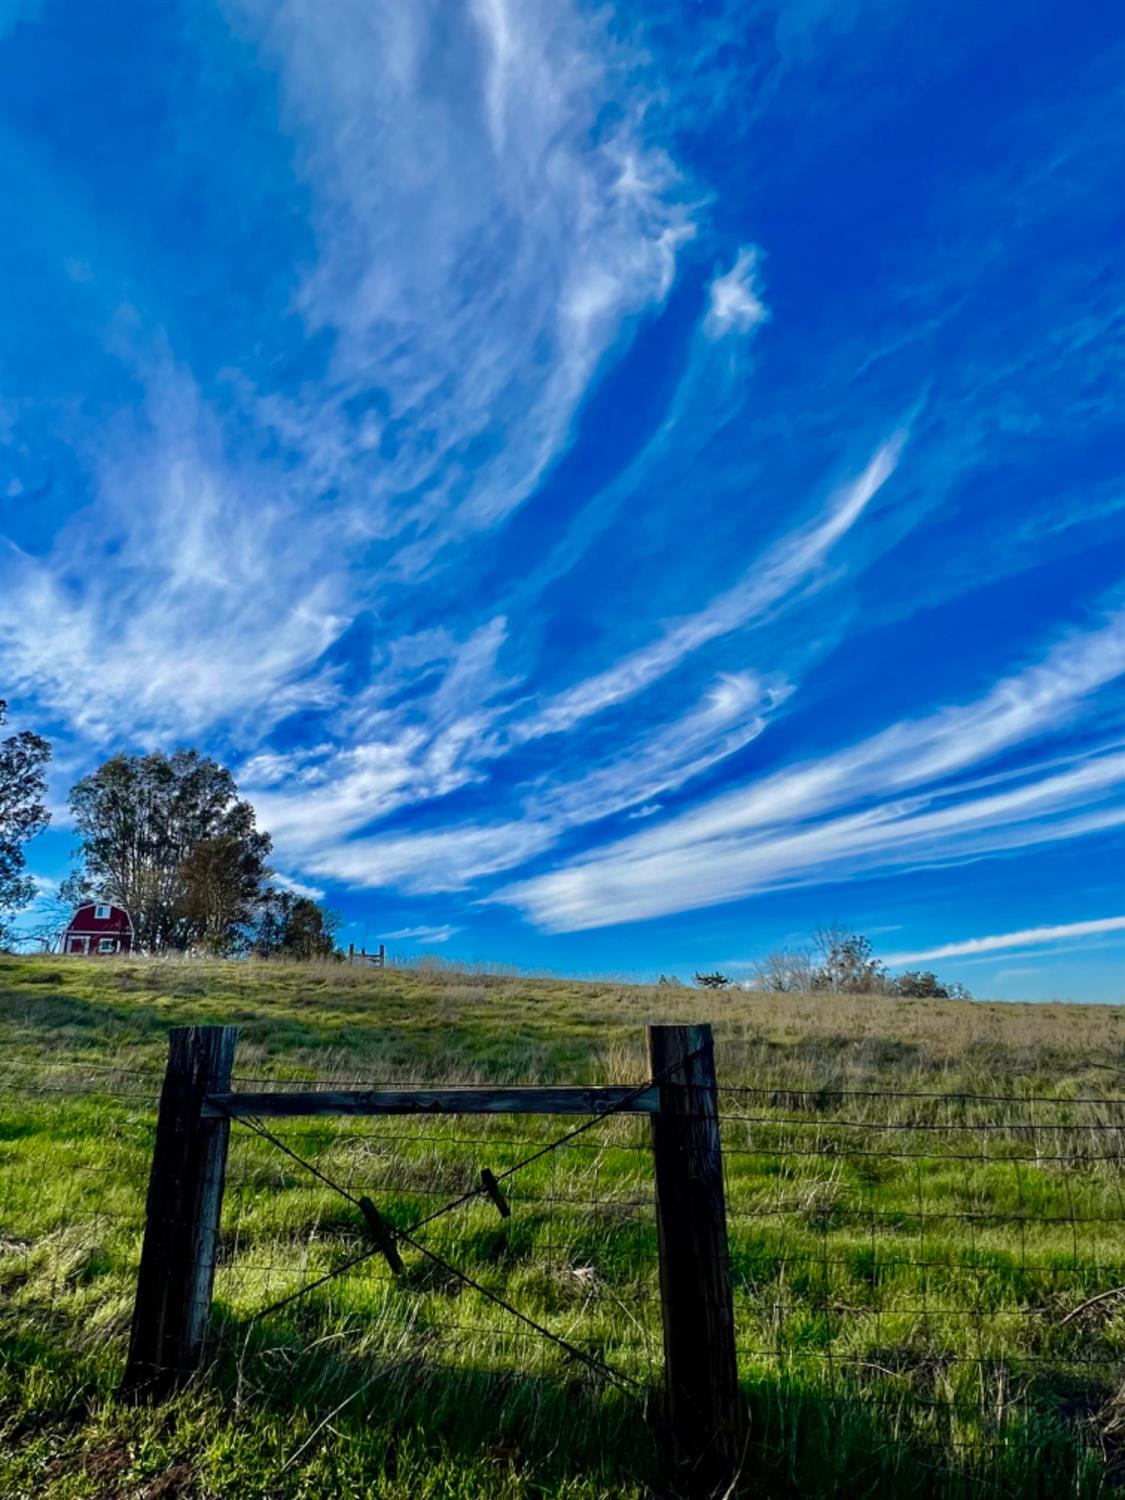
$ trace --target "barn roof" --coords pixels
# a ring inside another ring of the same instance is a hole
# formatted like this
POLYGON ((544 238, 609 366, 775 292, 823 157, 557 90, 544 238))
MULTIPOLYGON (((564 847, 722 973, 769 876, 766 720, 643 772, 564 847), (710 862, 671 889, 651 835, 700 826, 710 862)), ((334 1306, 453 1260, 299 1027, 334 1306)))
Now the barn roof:
MULTIPOLYGON (((68 930, 72 929, 83 913, 92 912, 99 906, 107 906, 110 910, 110 918, 101 920, 111 920, 115 917, 124 917, 131 929, 134 925, 130 913, 127 908, 117 903, 106 901, 93 900, 81 904, 75 908, 68 922, 68 930)), ((96 916, 89 920, 97 921, 96 916)))

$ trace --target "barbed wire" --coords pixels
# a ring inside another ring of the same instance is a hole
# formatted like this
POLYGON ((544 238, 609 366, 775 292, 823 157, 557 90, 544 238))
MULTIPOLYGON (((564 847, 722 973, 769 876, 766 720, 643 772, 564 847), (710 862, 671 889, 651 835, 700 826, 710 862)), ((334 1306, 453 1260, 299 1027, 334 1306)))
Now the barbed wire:
POLYGON ((12 1084, 4 1080, 1 1084, 4 1093, 34 1096, 48 1096, 63 1095, 69 1098, 102 1098, 114 1100, 144 1101, 155 1105, 156 1094, 146 1090, 134 1089, 117 1089, 101 1088, 79 1091, 74 1088, 73 1083, 66 1085, 52 1085, 12 1084))
MULTIPOLYGON (((790 1099, 856 1098, 934 1101, 949 1103, 1004 1103, 1041 1106, 1125 1108, 1125 1094, 1095 1096, 1041 1093, 1030 1090, 1021 1094, 973 1091, 965 1089, 942 1090, 840 1087, 827 1085, 799 1086, 782 1082, 762 1084, 718 1084, 716 1094, 767 1098, 782 1103, 790 1099)), ((382 1089, 418 1090, 436 1087, 433 1078, 405 1080, 400 1077, 275 1075, 235 1073, 231 1079, 232 1085, 262 1085, 279 1092, 338 1091, 342 1089, 382 1089)), ((142 1066, 102 1062, 76 1054, 62 1057, 40 1054, 29 1058, 6 1056, 0 1063, 0 1077, 5 1077, 11 1070, 83 1072, 133 1076, 160 1084, 164 1076, 163 1063, 155 1062, 142 1066)), ((470 1088, 520 1087, 520 1079, 481 1077, 460 1081, 456 1086, 470 1088)), ((696 1086, 665 1080, 668 1088, 690 1090, 696 1086)))
POLYGON ((755 1209, 728 1209, 728 1217, 738 1219, 759 1219, 792 1216, 801 1216, 816 1219, 823 1217, 885 1220, 900 1224, 910 1220, 971 1223, 1066 1225, 1097 1224, 1122 1224, 1125 1220, 1122 1215, 1081 1215, 1013 1214, 983 1210, 975 1211, 953 1210, 917 1210, 903 1207, 883 1210, 863 1206, 832 1203, 821 1206, 806 1204, 772 1205, 755 1209))
POLYGON ((907 1151, 889 1147, 878 1149, 846 1149, 831 1141, 823 1142, 817 1147, 809 1149, 795 1147, 788 1143, 748 1147, 732 1146, 723 1141, 723 1156, 760 1158, 784 1156, 788 1158, 912 1160, 934 1162, 946 1161, 1006 1164, 1021 1163, 1040 1164, 1045 1163, 1081 1166, 1102 1163, 1121 1164, 1125 1159, 1125 1142, 1120 1152, 1091 1155, 1068 1155, 1041 1152, 1019 1155, 970 1152, 907 1151))
POLYGON ((64 1058, 39 1054, 29 1058, 5 1056, 0 1071, 6 1071, 13 1068, 33 1069, 37 1072, 52 1069, 78 1068, 86 1071, 116 1073, 125 1073, 154 1078, 159 1082, 163 1080, 164 1070, 162 1065, 156 1064, 142 1068, 120 1063, 105 1063, 87 1059, 77 1052, 64 1058))
MULTIPOLYGON (((1052 1369, 1117 1368, 1121 1360, 1120 1352, 1108 1352, 1101 1357, 1059 1354, 1033 1355, 1021 1352, 990 1356, 966 1355, 928 1350, 913 1351, 921 1359, 929 1359, 941 1366, 964 1366, 1018 1372, 1021 1367, 1033 1369, 1052 1369)), ((912 1372, 907 1368, 898 1370, 879 1364, 870 1353, 846 1353, 835 1350, 806 1347, 782 1348, 751 1347, 739 1342, 737 1351, 745 1357, 798 1363, 809 1360, 847 1366, 852 1365, 879 1368, 884 1374, 909 1376, 912 1372)))
POLYGON ((937 1132, 954 1133, 1035 1131, 1050 1134, 1061 1132, 1111 1132, 1125 1133, 1125 1119, 1119 1122, 986 1121, 942 1122, 910 1120, 896 1121, 870 1121, 834 1118, 786 1118, 729 1113, 719 1116, 722 1121, 738 1122, 761 1127, 827 1130, 840 1129, 870 1130, 876 1132, 937 1132))
POLYGON ((1021 1095, 978 1093, 962 1090, 939 1091, 876 1089, 858 1089, 823 1087, 796 1088, 785 1085, 719 1085, 716 1092, 720 1095, 732 1094, 766 1096, 779 1100, 798 1097, 827 1098, 857 1098, 955 1101, 966 1102, 1101 1106, 1125 1107, 1125 1095, 1114 1097, 1088 1097, 1029 1093, 1021 1095))
POLYGON ((1072 1279, 1077 1275, 1125 1274, 1125 1262, 1084 1262, 1077 1267, 1070 1261, 1064 1265, 1016 1260, 1012 1267, 1000 1266, 979 1258, 990 1252, 967 1252, 963 1260, 937 1259, 923 1257, 898 1256, 867 1261, 865 1248, 859 1247, 849 1256, 825 1256, 821 1254, 803 1254, 787 1248, 783 1250, 749 1250, 737 1246, 736 1277, 741 1275, 741 1266, 757 1262, 774 1263, 780 1265, 810 1265, 846 1268, 864 1275, 873 1275, 881 1271, 910 1269, 937 1270, 978 1273, 985 1271, 1000 1273, 1013 1269, 1042 1276, 1052 1275, 1072 1279))
MULTIPOLYGON (((460 1136, 424 1133, 409 1129, 397 1132, 357 1128, 352 1123, 353 1117, 346 1117, 348 1140, 384 1140, 399 1144, 418 1143, 476 1147, 485 1144, 494 1149, 541 1145, 542 1137, 530 1138, 504 1135, 498 1131, 471 1136, 460 1136)), ((566 1149, 585 1150, 596 1152, 638 1152, 651 1156, 651 1142, 585 1142, 573 1140, 564 1143, 566 1149)), ((647 1126, 649 1117, 642 1115, 621 1115, 621 1122, 647 1126)), ((292 1139, 307 1139, 316 1129, 293 1133, 292 1139)), ((508 1116, 486 1116, 496 1124, 508 1124, 508 1116)), ((278 1130, 273 1132, 280 1139, 286 1139, 285 1132, 278 1130)), ((425 1116, 427 1124, 432 1127, 433 1116, 425 1116)), ((318 1128, 324 1129, 322 1119, 318 1119, 318 1128)), ((464 1117, 454 1117, 462 1124, 464 1117)))

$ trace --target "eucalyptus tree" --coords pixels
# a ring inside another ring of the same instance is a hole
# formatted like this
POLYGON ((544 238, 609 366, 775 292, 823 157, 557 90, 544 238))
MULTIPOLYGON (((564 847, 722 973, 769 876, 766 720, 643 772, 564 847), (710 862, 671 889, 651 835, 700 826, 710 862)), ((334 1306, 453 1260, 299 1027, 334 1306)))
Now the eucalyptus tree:
POLYGON ((252 919, 269 873, 270 835, 257 829, 252 805, 240 797, 231 771, 194 749, 177 749, 173 754, 117 755, 74 785, 68 801, 78 833, 81 867, 68 885, 73 897, 96 894, 130 911, 138 946, 149 952, 205 946, 223 952, 236 945, 238 930, 252 919))
MULTIPOLYGON (((10 913, 28 905, 35 897, 35 884, 27 875, 24 847, 28 841, 47 827, 50 817, 43 800, 47 786, 45 769, 51 757, 51 747, 47 740, 33 731, 25 730, 0 740, 0 944, 8 938, 7 918, 10 913)), ((7 721, 7 703, 0 699, 0 726, 7 721)))

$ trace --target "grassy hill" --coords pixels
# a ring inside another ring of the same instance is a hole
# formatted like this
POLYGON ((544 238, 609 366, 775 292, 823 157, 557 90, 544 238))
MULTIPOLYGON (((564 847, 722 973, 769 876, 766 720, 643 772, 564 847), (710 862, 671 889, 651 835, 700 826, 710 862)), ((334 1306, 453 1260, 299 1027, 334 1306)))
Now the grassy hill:
MULTIPOLYGON (((117 1399, 167 1029, 187 1022, 238 1024, 237 1079, 288 1082, 643 1082, 645 1020, 710 1020, 716 1027, 741 1372, 753 1419, 746 1485, 768 1495, 1092 1495, 1117 1476, 1118 1378, 1125 1347, 1125 1297, 1084 1303, 1125 1283, 1125 1018, 1117 1009, 838 997, 770 997, 480 974, 458 969, 368 971, 252 964, 0 958, 0 1497, 364 1496, 620 1497, 659 1492, 650 1430, 661 1363, 647 1121, 614 1117, 511 1178, 511 1220, 478 1199, 433 1224, 426 1245, 487 1288, 641 1386, 618 1389, 421 1256, 409 1252, 400 1278, 377 1257, 263 1317, 261 1312, 355 1256, 367 1243, 354 1207, 270 1143, 234 1125, 209 1367, 190 1389, 162 1408, 131 1408, 117 1399)), ((277 1121, 277 1134, 334 1181, 371 1195, 392 1223, 410 1224, 474 1183, 481 1165, 501 1171, 574 1124, 549 1117, 277 1121)))

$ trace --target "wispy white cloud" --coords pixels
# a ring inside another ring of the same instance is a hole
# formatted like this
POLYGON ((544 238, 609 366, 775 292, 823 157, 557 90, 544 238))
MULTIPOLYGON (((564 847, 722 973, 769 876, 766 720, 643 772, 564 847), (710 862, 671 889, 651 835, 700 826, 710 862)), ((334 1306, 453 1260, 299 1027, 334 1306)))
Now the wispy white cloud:
POLYGON ((1108 758, 1085 771, 1050 779, 1002 796, 926 811, 922 799, 831 819, 790 830, 771 830, 753 838, 733 834, 694 841, 682 829, 680 841, 661 840, 659 849, 637 847, 649 836, 640 835, 555 871, 501 891, 496 898, 516 905, 549 930, 574 930, 642 919, 717 904, 761 891, 793 885, 855 879, 878 872, 963 861, 1125 825, 1125 810, 1120 807, 1120 789, 1125 783, 1125 758, 1108 758), (1115 802, 1108 809, 1066 817, 1067 809, 1104 801, 1111 794, 1115 802))
MULTIPOLYGON (((143 421, 112 424, 89 440, 98 491, 42 555, 9 548, 0 558, 0 640, 11 685, 65 714, 85 741, 147 743, 225 730, 250 746, 290 713, 341 704, 337 675, 319 663, 364 602, 411 585, 445 542, 497 523, 524 499, 569 442, 574 415, 600 362, 638 315, 668 295, 681 246, 694 234, 693 207, 675 166, 649 134, 633 53, 612 38, 605 18, 553 0, 386 6, 343 0, 327 9, 313 0, 228 0, 228 17, 278 78, 293 163, 306 188, 315 252, 305 260, 295 304, 309 334, 329 334, 331 368, 306 384, 276 390, 233 368, 205 399, 157 329, 142 348, 141 318, 130 308, 105 332, 108 357, 125 363, 148 396, 143 421)), ((104 249, 92 224, 82 252, 107 304, 115 270, 97 262, 104 249)), ((452 667, 471 669, 467 652, 452 667)))
POLYGON ((250 757, 240 770, 239 781, 279 846, 292 859, 322 850, 405 807, 424 804, 484 778, 497 750, 487 734, 499 711, 490 702, 509 682, 497 669, 496 659, 505 637, 505 621, 495 618, 460 641, 443 628, 401 638, 390 646, 388 667, 361 693, 342 703, 333 716, 335 739, 286 753, 263 752, 250 757), (392 710, 384 706, 420 677, 434 677, 433 688, 392 710))
POLYGON ((741 247, 734 264, 728 272, 714 278, 709 289, 709 305, 702 329, 708 337, 717 338, 729 332, 744 334, 768 320, 769 312, 760 296, 757 282, 760 254, 756 247, 741 247))
POLYGON ((342 581, 314 565, 325 556, 326 539, 309 538, 291 499, 282 492, 264 500, 252 493, 262 475, 234 470, 223 459, 221 437, 187 373, 162 359, 148 369, 149 399, 144 421, 107 446, 98 460, 97 501, 71 517, 46 555, 35 557, 10 546, 0 553, 0 640, 10 684, 65 715, 80 735, 99 744, 190 735, 217 724, 252 721, 257 736, 294 709, 332 700, 331 677, 316 670, 317 659, 342 627, 342 581))
POLYGON ((832 548, 855 524, 873 497, 894 473, 906 436, 898 434, 876 452, 860 476, 835 495, 825 514, 811 526, 788 535, 754 563, 740 583, 711 601, 704 609, 671 627, 658 640, 630 654, 605 671, 558 695, 512 732, 524 740, 567 731, 584 719, 633 697, 674 669, 684 658, 709 642, 758 620, 788 597, 811 582, 832 548))
MULTIPOLYGON (((749 743, 764 729, 770 715, 785 699, 787 688, 745 675, 724 677, 695 709, 650 734, 641 734, 606 765, 570 781, 551 779, 529 785, 524 796, 522 816, 498 823, 474 824, 404 835, 375 834, 333 842, 330 838, 332 811, 342 806, 340 783, 331 782, 320 799, 316 792, 272 801, 267 793, 254 798, 273 828, 280 826, 304 850, 306 867, 319 875, 370 888, 398 885, 412 892, 462 890, 478 879, 516 867, 552 847, 567 831, 617 814, 681 785, 749 743)), ((354 801, 354 785, 347 793, 353 816, 370 822, 374 803, 354 801)), ((405 795, 397 784, 391 796, 405 795)))
POLYGON ((1100 630, 1061 642, 1043 662, 1001 682, 978 702, 898 725, 832 757, 785 771, 714 799, 700 808, 498 894, 541 924, 557 931, 597 926, 714 904, 781 885, 861 876, 872 871, 967 859, 1125 824, 1118 790, 1125 781, 1125 755, 1113 752, 1077 760, 1064 770, 983 796, 962 795, 956 781, 942 780, 1011 746, 1036 740, 1065 713, 1074 714, 1087 696, 1125 671, 1125 619, 1125 613, 1114 615, 1100 630))
POLYGON ((526 805, 541 816, 547 808, 563 827, 593 821, 639 803, 649 805, 659 795, 676 788, 744 747, 761 734, 768 720, 789 695, 791 688, 783 683, 766 684, 751 673, 724 675, 696 709, 624 747, 613 759, 575 781, 549 784, 529 797, 526 805))
POLYGON ((569 781, 554 775, 522 790, 523 826, 517 830, 511 817, 496 825, 454 827, 408 839, 354 837, 372 824, 410 806, 429 802, 493 775, 496 764, 521 746, 552 733, 570 732, 584 720, 642 692, 706 642, 763 616, 812 582, 834 543, 844 536, 894 470, 903 441, 901 434, 878 450, 860 476, 835 494, 821 517, 777 542, 737 585, 655 642, 543 704, 504 703, 503 692, 518 685, 498 671, 497 658, 506 636, 506 621, 497 617, 461 643, 439 631, 395 644, 391 668, 357 703, 341 710, 340 723, 352 745, 252 758, 243 769, 241 781, 286 857, 303 861, 317 876, 378 887, 408 881, 407 889, 456 889, 542 854, 568 830, 647 804, 737 752, 754 739, 791 692, 790 685, 744 672, 724 675, 696 708, 670 722, 639 726, 613 759, 569 781), (399 681, 405 683, 437 666, 438 686, 403 714, 380 707, 399 681))
POLYGON ((783 826, 865 797, 884 797, 972 767, 1012 746, 1030 743, 1056 727, 1062 715, 1075 713, 1085 698, 1125 673, 1125 611, 1117 611, 1097 630, 1063 639, 1040 663, 999 681, 985 696, 969 704, 945 708, 919 719, 900 722, 862 742, 823 759, 784 770, 717 799, 669 826, 645 836, 655 849, 690 839, 698 841, 763 827, 783 826))
POLYGON ((438 893, 464 890, 476 880, 517 866, 551 846, 558 834, 551 824, 537 824, 527 820, 514 820, 505 824, 478 826, 470 824, 438 831, 364 836, 310 850, 305 863, 311 872, 363 889, 395 887, 410 893, 438 893))
POLYGON ((254 780, 254 771, 261 762, 251 761, 243 772, 242 786, 256 807, 260 823, 271 830, 276 844, 289 858, 300 858, 311 850, 328 848, 335 841, 402 808, 445 795, 479 776, 474 768, 458 759, 457 750, 470 737, 455 726, 451 734, 433 733, 424 726, 404 724, 388 713, 383 724, 371 722, 367 732, 384 734, 351 748, 336 748, 302 765, 296 777, 272 786, 254 780))
POLYGON ((446 942, 461 930, 458 926, 446 924, 438 926, 421 926, 405 928, 383 934, 384 941, 410 941, 423 944, 437 944, 446 942))
POLYGON ((272 883, 285 891, 296 896, 303 897, 316 901, 322 901, 326 893, 323 888, 308 883, 302 882, 290 876, 274 871, 272 878, 272 883))
MULTIPOLYGON (((660 303, 672 284, 679 249, 694 231, 691 209, 673 163, 646 136, 633 56, 612 38, 604 19, 556 0, 477 0, 462 9, 433 0, 392 7, 342 0, 327 9, 315 0, 229 0, 228 11, 279 71, 287 124, 296 142, 297 166, 310 188, 319 256, 299 295, 308 326, 334 332, 333 380, 347 400, 373 383, 388 399, 379 427, 391 433, 357 513, 358 524, 415 538, 399 552, 398 566, 412 572, 457 531, 492 525, 524 500, 564 441, 592 373, 630 315, 660 303), (617 124, 607 128, 606 105, 613 106, 617 124)), ((326 416, 318 404, 289 419, 319 430, 326 416)))
MULTIPOLYGON (((1125 916, 1114 916, 1072 923, 1038 927, 1009 933, 959 941, 921 950, 887 955, 885 963, 896 965, 989 953, 1018 948, 1023 949, 1046 946, 1081 938, 1125 931, 1125 916)), ((1011 973, 1035 972, 1030 970, 1018 970, 1011 973)))

